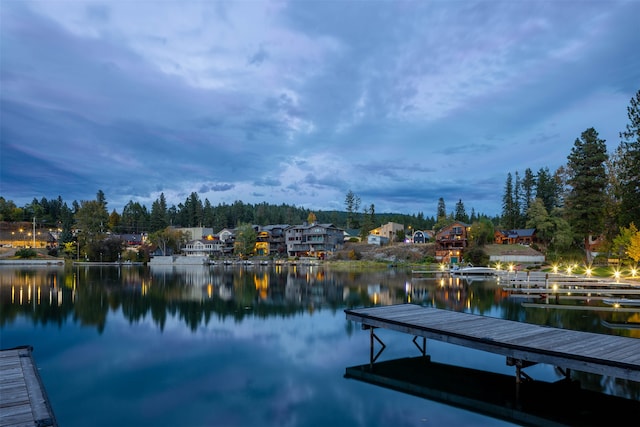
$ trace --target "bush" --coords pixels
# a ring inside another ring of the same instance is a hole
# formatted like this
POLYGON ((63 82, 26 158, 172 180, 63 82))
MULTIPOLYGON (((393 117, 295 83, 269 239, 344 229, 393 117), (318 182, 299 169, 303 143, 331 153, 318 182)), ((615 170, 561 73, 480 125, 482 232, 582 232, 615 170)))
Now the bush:
POLYGON ((16 251, 15 255, 19 258, 26 259, 30 258, 34 258, 38 255, 37 254, 33 249, 27 248, 23 248, 25 249, 20 249, 16 251))
POLYGON ((481 247, 474 247, 466 253, 465 259, 466 258, 474 265, 489 265, 490 257, 484 251, 481 247))

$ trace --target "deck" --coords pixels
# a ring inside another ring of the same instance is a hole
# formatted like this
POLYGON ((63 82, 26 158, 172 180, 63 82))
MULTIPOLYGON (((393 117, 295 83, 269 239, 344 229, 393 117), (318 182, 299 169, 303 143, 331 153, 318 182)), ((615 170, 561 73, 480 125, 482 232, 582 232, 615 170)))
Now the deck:
POLYGON ((516 367, 516 379, 519 383, 523 377, 529 377, 521 370, 536 363, 549 364, 565 370, 568 378, 571 369, 640 382, 640 339, 561 329, 471 314, 407 304, 345 310, 347 320, 361 323, 364 329, 370 329, 371 337, 370 365, 372 365, 385 347, 381 340, 374 333, 374 328, 383 328, 413 335, 415 343, 424 355, 426 348, 425 341, 420 347, 415 338, 433 339, 506 356, 508 365, 516 367), (383 347, 374 355, 374 338, 383 347))
POLYGON ((45 390, 42 384, 33 359, 31 347, 21 347, 0 351, 0 427, 19 426, 35 426, 42 427, 51 426, 56 427, 57 423, 47 398, 45 390))

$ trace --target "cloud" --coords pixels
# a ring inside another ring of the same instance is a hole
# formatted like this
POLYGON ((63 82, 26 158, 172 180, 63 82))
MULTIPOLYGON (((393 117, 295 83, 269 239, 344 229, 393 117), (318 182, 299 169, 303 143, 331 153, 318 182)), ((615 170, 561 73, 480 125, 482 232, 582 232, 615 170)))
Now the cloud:
POLYGON ((62 197, 67 200, 92 198, 102 188, 112 207, 118 208, 133 198, 149 205, 162 190, 170 203, 179 204, 194 190, 212 202, 289 203, 316 209, 342 209, 345 192, 352 190, 378 211, 435 213, 440 196, 452 205, 461 198, 468 209, 499 214, 506 173, 548 166, 552 171, 564 163, 576 136, 593 125, 612 148, 627 121, 626 108, 640 85, 640 33, 635 29, 640 3, 623 1, 561 2, 314 2, 183 2, 169 1, 71 2, 32 1, 3 3, 0 30, 0 84, 2 196, 22 204, 36 197, 62 197))

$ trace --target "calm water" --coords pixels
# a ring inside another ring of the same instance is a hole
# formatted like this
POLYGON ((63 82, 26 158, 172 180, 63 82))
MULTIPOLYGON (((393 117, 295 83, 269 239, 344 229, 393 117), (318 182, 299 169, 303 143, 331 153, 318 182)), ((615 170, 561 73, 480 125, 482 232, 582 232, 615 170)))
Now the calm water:
MULTIPOLYGON (((343 308, 410 302, 447 309, 579 330, 640 337, 639 329, 614 328, 610 325, 640 321, 639 315, 583 310, 550 310, 521 307, 522 299, 507 298, 495 281, 467 283, 453 278, 412 280, 410 272, 392 270, 368 273, 331 272, 318 267, 279 268, 255 267, 199 267, 176 269, 169 267, 134 267, 0 268, 0 348, 30 345, 60 426, 302 426, 369 426, 514 425, 509 422, 344 377, 345 368, 369 362, 369 333, 346 321, 343 308)), ((512 375, 515 369, 506 365, 503 357, 429 340, 428 351, 434 361, 512 375)), ((640 393, 638 383, 575 372, 583 387, 638 400, 640 393)), ((378 333, 387 346, 380 361, 419 355, 409 336, 382 330, 378 333)), ((537 380, 556 381, 560 377, 553 367, 539 364, 525 371, 537 380)))

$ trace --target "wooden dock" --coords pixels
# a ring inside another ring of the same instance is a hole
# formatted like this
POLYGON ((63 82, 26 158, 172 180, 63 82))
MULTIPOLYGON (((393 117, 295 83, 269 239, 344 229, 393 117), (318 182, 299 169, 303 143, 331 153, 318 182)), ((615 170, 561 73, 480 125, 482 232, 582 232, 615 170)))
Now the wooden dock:
POLYGON ((529 378, 521 369, 539 363, 552 365, 561 369, 568 379, 571 369, 640 382, 640 339, 555 328, 465 313, 407 304, 345 310, 347 320, 361 323, 364 329, 370 329, 370 365, 372 366, 386 346, 374 333, 374 328, 382 328, 414 335, 414 342, 422 354, 426 355, 426 339, 433 339, 506 356, 508 365, 516 367, 516 382, 529 378), (380 350, 374 355, 374 340, 380 344, 380 350), (422 344, 416 342, 417 338, 422 338, 422 344))
POLYGON ((0 351, 0 427, 27 426, 45 427, 50 426, 57 427, 57 424, 32 356, 32 347, 27 346, 0 351))

